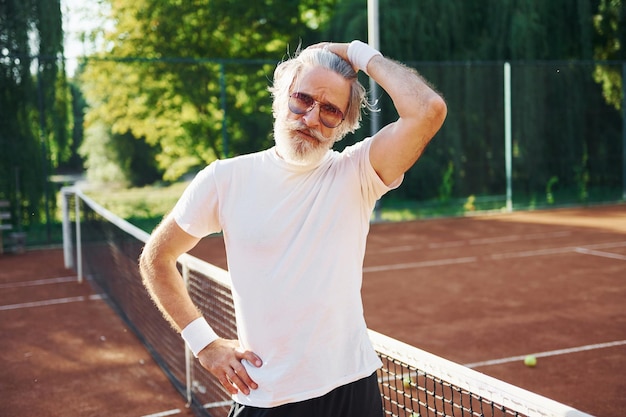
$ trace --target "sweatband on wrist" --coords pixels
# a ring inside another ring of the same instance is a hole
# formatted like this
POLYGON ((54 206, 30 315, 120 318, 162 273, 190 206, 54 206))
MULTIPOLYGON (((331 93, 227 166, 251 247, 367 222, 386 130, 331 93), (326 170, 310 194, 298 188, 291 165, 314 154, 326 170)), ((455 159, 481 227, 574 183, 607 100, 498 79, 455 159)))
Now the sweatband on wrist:
POLYGON ((214 341, 219 338, 219 337, 210 326, 204 317, 200 317, 190 323, 180 332, 187 345, 196 358, 197 356, 207 346, 214 341))
POLYGON ((347 51, 347 55, 350 62, 355 68, 356 70, 360 70, 364 72, 369 75, 367 72, 367 65, 371 59, 375 56, 382 56, 381 52, 372 47, 365 43, 357 40, 353 40, 349 45, 347 51))

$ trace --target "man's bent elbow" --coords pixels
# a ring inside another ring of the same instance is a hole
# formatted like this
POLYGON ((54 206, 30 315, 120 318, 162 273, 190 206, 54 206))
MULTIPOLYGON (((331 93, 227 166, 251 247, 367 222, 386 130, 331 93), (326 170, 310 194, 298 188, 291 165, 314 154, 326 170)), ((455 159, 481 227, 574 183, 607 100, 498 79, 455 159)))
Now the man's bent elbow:
POLYGON ((429 100, 427 107, 427 119, 429 119, 434 129, 433 134, 440 129, 444 122, 447 115, 447 106, 445 101, 439 94, 434 94, 429 100))
POLYGON ((139 269, 143 284, 147 287, 151 287, 151 282, 154 275, 153 271, 155 267, 154 262, 155 256, 151 252, 151 247, 148 242, 144 247, 139 257, 138 263, 139 269))

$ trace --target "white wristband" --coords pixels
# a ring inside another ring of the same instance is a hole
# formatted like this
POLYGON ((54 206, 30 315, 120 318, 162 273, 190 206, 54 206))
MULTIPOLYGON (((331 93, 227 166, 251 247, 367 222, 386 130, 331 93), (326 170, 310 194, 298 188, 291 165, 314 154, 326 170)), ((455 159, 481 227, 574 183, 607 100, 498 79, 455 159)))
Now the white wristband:
POLYGON ((182 330, 181 335, 185 342, 196 358, 197 356, 207 346, 214 341, 219 338, 219 337, 210 326, 204 317, 196 319, 190 323, 182 330))
POLYGON ((381 52, 372 47, 367 44, 357 40, 353 40, 348 46, 347 55, 350 62, 355 68, 358 72, 359 69, 369 75, 367 72, 367 65, 371 59, 375 56, 382 56, 381 52))

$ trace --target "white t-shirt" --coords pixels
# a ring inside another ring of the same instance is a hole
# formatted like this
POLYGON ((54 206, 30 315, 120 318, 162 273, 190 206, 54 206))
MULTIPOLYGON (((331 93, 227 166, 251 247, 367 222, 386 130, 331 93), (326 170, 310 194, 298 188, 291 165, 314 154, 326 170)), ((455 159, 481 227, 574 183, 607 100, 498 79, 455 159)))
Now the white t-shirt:
POLYGON ((369 340, 363 313, 361 296, 362 268, 370 217, 376 201, 387 191, 398 186, 402 177, 389 188, 381 181, 369 161, 370 138, 340 152, 330 151, 318 165, 306 167, 291 165, 280 158, 274 148, 256 153, 214 162, 200 172, 184 193, 173 212, 175 220, 183 230, 198 238, 223 230, 236 314, 239 339, 243 348, 255 352, 263 361, 263 367, 256 368, 244 361, 247 371, 259 387, 248 395, 238 394, 232 398, 241 404, 265 408, 322 396, 337 387, 371 375, 381 364, 369 340))

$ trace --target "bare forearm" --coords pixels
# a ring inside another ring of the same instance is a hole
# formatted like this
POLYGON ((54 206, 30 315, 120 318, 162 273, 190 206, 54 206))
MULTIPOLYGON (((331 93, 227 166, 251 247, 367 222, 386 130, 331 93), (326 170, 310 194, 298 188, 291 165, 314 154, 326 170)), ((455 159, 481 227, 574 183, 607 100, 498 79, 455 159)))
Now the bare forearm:
POLYGON ((180 255, 195 246, 197 239, 183 232, 172 218, 168 217, 156 229, 146 244, 140 258, 140 269, 144 285, 159 309, 176 330, 180 331, 188 324, 201 315, 193 303, 188 293, 184 282, 177 268, 177 260, 180 255))
POLYGON ((176 331, 180 332, 184 327, 195 319, 202 315, 194 305, 188 293, 183 280, 175 266, 154 264, 147 265, 142 260, 141 269, 143 282, 151 297, 163 315, 176 331))
POLYGON ((414 119, 418 122, 430 117, 434 118, 433 135, 439 128, 443 120, 441 113, 445 113, 445 104, 442 98, 434 89, 416 70, 396 61, 380 56, 376 56, 369 61, 367 68, 369 74, 390 96, 401 119, 414 119))
POLYGON ((368 71, 372 77, 391 97, 399 117, 396 121, 388 125, 376 134, 370 153, 370 159, 374 168, 380 177, 386 184, 390 184, 398 178, 412 166, 419 158, 442 125, 447 112, 445 102, 437 92, 414 70, 392 60, 379 56, 371 59, 368 65, 368 71))
POLYGON ((202 316, 191 300, 183 280, 176 266, 176 260, 180 253, 195 244, 193 240, 181 235, 176 225, 172 221, 164 223, 147 243, 140 259, 140 268, 144 285, 164 316, 178 332, 182 332, 182 336, 190 349, 199 360, 202 366, 215 376, 230 393, 235 394, 240 390, 247 395, 259 386, 250 377, 241 362, 245 360, 257 367, 262 366, 262 360, 251 351, 241 351, 238 340, 227 340, 219 338, 204 319, 196 320, 202 316))

